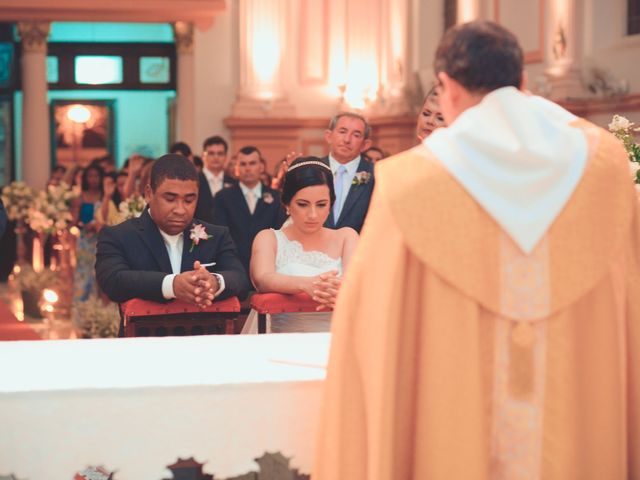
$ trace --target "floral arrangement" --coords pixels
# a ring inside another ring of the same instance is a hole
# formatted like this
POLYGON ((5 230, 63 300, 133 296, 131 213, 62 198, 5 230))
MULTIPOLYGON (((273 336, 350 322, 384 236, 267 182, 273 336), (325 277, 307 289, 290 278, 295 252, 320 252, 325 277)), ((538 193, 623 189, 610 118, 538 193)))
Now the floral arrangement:
POLYGON ((146 206, 146 203, 143 197, 138 195, 134 195, 127 200, 121 202, 119 206, 119 211, 121 216, 123 220, 140 217, 146 206))
POLYGON ((114 303, 105 303, 102 299, 96 296, 91 296, 85 301, 74 304, 72 308, 71 318, 75 326, 81 335, 85 338, 103 338, 116 337, 118 333, 120 319, 117 305, 114 303))
POLYGON ((39 233, 45 233, 49 234, 66 229, 72 221, 71 208, 72 202, 79 194, 71 189, 66 183, 62 182, 58 186, 50 185, 44 190, 38 192, 34 199, 33 204, 29 209, 27 221, 31 229, 39 233))
POLYGON ((113 473, 107 471, 103 466, 93 467, 91 466, 79 472, 74 476, 74 480, 113 480, 113 473))
POLYGON ((58 272, 46 268, 40 272, 35 272, 31 266, 27 265, 22 265, 15 277, 15 279, 20 290, 25 291, 30 291, 39 294, 46 288, 51 285, 54 285, 58 282, 59 278, 58 272))
POLYGON ((8 217, 10 220, 23 221, 27 218, 29 209, 34 199, 34 192, 26 183, 19 181, 15 181, 5 187, 2 191, 2 200, 6 208, 8 217))
POLYGON ((352 184, 357 186, 367 184, 371 179, 371 173, 370 173, 366 171, 360 171, 355 173, 355 175, 353 179, 352 184))
POLYGON ((626 117, 615 115, 614 116, 611 122, 608 126, 609 130, 619 139, 622 141, 627 152, 630 163, 630 170, 633 178, 636 185, 640 185, 640 145, 635 142, 634 133, 640 131, 640 128, 634 128, 634 123, 630 122, 626 117))

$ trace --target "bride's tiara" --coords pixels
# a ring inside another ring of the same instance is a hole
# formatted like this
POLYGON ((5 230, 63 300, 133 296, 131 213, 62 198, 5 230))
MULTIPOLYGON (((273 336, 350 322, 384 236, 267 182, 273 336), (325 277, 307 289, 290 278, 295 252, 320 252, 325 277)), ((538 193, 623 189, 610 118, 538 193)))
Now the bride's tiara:
POLYGON ((325 163, 320 161, 305 161, 303 162, 297 163, 288 168, 287 172, 289 172, 299 167, 310 165, 315 165, 320 166, 326 169, 330 172, 331 172, 331 168, 325 163))

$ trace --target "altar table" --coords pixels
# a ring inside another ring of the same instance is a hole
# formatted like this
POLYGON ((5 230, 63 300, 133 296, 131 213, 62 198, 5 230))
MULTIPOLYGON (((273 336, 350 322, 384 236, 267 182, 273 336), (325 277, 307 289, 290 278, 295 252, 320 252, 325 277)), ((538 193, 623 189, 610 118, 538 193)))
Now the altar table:
POLYGON ((0 342, 0 477, 12 474, 22 480, 68 480, 86 467, 102 465, 108 471, 116 471, 115 480, 158 480, 172 478, 166 466, 190 457, 204 464, 204 472, 220 480, 242 476, 261 469, 255 461, 266 453, 280 452, 288 460, 293 479, 311 472, 318 414, 331 334, 274 334, 257 335, 0 342))

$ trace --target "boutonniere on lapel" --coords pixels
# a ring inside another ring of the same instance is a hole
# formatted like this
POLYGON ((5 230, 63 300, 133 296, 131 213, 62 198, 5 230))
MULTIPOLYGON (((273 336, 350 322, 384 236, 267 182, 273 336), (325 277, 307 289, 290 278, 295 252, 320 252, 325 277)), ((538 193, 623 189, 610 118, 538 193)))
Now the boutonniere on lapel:
POLYGON ((271 204, 274 202, 274 198, 272 194, 269 192, 264 192, 262 196, 262 199, 265 204, 271 204))
POLYGON ((233 186, 234 184, 229 182, 225 182, 224 184, 223 182, 223 188, 229 188, 233 186))
POLYGON ((358 186, 368 184, 371 178, 371 173, 366 171, 360 171, 355 173, 355 175, 352 182, 352 185, 358 186))
POLYGON ((196 245, 198 245, 201 240, 209 240, 213 236, 206 233, 205 227, 201 224, 194 224, 190 231, 190 239, 193 241, 189 250, 189 253, 191 253, 196 245))

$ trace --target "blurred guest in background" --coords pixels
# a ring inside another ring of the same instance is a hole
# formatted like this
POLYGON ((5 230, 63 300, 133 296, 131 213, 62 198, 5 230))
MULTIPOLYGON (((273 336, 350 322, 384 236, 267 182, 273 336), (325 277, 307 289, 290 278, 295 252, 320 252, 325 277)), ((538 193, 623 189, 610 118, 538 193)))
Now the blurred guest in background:
POLYGON ((200 173, 203 171, 204 164, 202 158, 199 156, 195 156, 194 154, 193 161, 193 162, 197 172, 200 173))
POLYGON ((216 194, 223 189, 234 185, 238 182, 225 171, 228 153, 228 146, 226 141, 220 136, 213 136, 207 138, 203 143, 203 157, 204 167, 202 173, 199 174, 199 194, 195 217, 211 223, 213 219, 213 199, 216 194))
POLYGON ((369 206, 370 199, 374 188, 374 178, 373 165, 362 157, 362 153, 371 146, 370 127, 362 115, 351 112, 341 112, 333 117, 328 128, 325 132, 325 139, 330 149, 330 154, 325 159, 334 174, 334 187, 336 199, 331 212, 325 224, 329 228, 351 227, 359 233, 362 228, 369 206))
POLYGON ((99 228, 104 225, 114 225, 123 220, 119 212, 118 207, 120 203, 119 199, 119 195, 116 184, 116 175, 112 173, 110 174, 105 174, 103 181, 103 196, 100 207, 95 216, 98 227, 99 228))
POLYGON ((422 141, 428 137, 435 129, 446 126, 445 120, 439 107, 437 88, 432 87, 427 94, 423 102, 423 105, 418 115, 416 129, 416 134, 419 141, 422 141))
POLYGON ((54 167, 52 171, 49 179, 46 185, 58 186, 65 179, 65 175, 67 171, 66 167, 61 165, 57 165, 59 166, 54 167))
POLYGON ((169 152, 179 154, 187 158, 193 162, 193 155, 192 151, 190 147, 187 143, 179 141, 174 143, 170 146, 169 152))
POLYGON ((241 149, 237 155, 237 168, 239 183, 232 187, 221 190, 214 199, 213 212, 213 224, 227 226, 238 250, 238 254, 246 270, 249 270, 252 243, 255 237, 261 230, 271 228, 280 228, 285 219, 285 215, 281 206, 279 193, 259 181, 264 167, 260 160, 261 154, 255 146, 248 146, 241 149))
POLYGON ((364 157, 374 163, 385 158, 389 156, 388 154, 378 147, 372 146, 363 152, 364 157))
POLYGON ((74 291, 73 302, 86 301, 91 295, 97 293, 94 271, 98 224, 96 220, 96 213, 100 209, 104 195, 103 186, 104 173, 100 166, 93 164, 82 170, 80 195, 75 201, 72 207, 73 222, 80 230, 76 251, 77 257, 76 269, 74 275, 74 291))

